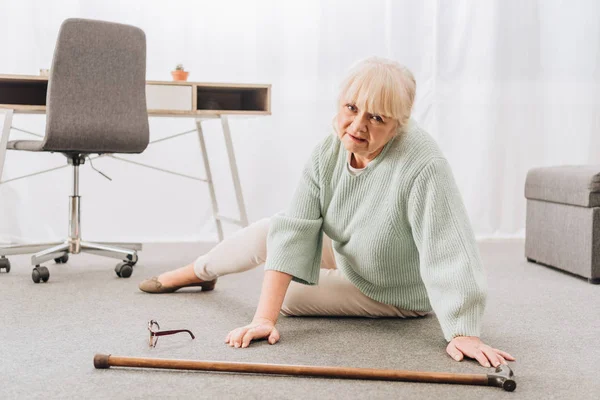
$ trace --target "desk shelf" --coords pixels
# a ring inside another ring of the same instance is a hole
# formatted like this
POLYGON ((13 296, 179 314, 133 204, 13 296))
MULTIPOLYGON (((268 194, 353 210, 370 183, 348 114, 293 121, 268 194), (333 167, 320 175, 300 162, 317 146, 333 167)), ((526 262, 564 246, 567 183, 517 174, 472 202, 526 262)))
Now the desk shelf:
MULTIPOLYGON (((148 108, 148 114, 152 116, 186 117, 229 114, 234 115, 271 115, 271 84, 242 84, 158 81, 147 81, 146 88, 148 108)), ((0 108, 11 109, 21 113, 37 113, 42 114, 46 112, 46 97, 49 77, 20 75, 0 75, 0 108)))
POLYGON ((269 104, 268 100, 269 92, 269 88, 249 87, 216 87, 196 85, 197 106, 195 110, 214 110, 227 112, 228 111, 248 111, 269 113, 269 104))
POLYGON ((46 79, 12 79, 8 76, 4 76, 0 75, 0 104, 14 106, 18 106, 10 108, 16 108, 21 106, 34 107, 33 110, 46 105, 46 95, 48 83, 46 79))

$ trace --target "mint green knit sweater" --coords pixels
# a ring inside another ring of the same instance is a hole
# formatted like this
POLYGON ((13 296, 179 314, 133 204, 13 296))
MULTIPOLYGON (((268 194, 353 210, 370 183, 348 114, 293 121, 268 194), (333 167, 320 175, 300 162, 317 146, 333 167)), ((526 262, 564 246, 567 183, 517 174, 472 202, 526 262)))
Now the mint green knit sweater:
POLYGON ((288 209, 272 217, 267 243, 267 258, 264 269, 280 271, 292 275, 294 281, 312 285, 318 284, 323 232, 331 238, 337 266, 362 293, 377 301, 414 311, 435 311, 447 342, 456 336, 480 336, 481 323, 486 301, 486 280, 472 228, 449 165, 433 138, 411 120, 404 134, 391 140, 377 157, 369 163, 362 174, 354 177, 347 169, 347 151, 336 135, 328 135, 313 151, 288 209))

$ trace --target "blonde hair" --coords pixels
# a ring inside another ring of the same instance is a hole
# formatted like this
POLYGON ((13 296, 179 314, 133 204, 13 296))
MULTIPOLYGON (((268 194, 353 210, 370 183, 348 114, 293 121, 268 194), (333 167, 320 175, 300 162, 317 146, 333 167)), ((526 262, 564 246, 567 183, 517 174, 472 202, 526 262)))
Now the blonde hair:
POLYGON ((397 120, 399 125, 396 133, 401 133, 409 120, 416 92, 416 82, 412 73, 408 68, 392 60, 379 57, 370 57, 357 62, 350 67, 345 78, 341 83, 338 101, 338 106, 341 102, 354 104, 359 108, 368 112, 397 120))

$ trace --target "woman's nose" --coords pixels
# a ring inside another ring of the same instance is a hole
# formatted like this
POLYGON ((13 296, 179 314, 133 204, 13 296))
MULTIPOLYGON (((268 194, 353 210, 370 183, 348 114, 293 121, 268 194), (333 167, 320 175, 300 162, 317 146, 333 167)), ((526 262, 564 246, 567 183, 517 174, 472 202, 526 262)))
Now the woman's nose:
POLYGON ((362 117, 360 116, 355 116, 351 124, 350 125, 350 130, 353 132, 360 132, 364 131, 366 127, 366 123, 362 117))

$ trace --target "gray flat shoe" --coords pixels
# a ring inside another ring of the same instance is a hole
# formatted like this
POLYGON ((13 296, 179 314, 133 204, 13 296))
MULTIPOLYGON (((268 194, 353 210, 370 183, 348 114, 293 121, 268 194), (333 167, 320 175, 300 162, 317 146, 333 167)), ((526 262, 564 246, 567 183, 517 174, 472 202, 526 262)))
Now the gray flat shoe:
POLYGON ((162 293, 172 293, 182 288, 189 287, 201 287, 203 291, 210 291, 214 289, 217 279, 211 281, 207 281, 198 283, 194 283, 180 286, 166 286, 162 285, 162 283, 158 281, 158 276, 153 277, 142 281, 139 285, 139 289, 144 292, 149 293, 155 294, 162 293))

